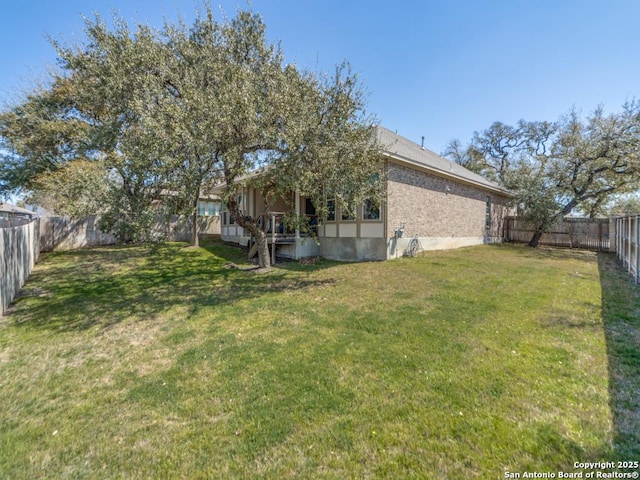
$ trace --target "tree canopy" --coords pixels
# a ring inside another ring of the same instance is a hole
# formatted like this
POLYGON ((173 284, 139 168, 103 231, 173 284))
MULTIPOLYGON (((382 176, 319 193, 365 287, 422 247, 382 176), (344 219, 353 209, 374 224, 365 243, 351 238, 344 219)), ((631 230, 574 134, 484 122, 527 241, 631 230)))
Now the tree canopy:
POLYGON ((518 215, 532 222, 535 227, 535 232, 529 244, 536 247, 541 237, 557 220, 573 211, 586 211, 591 217, 601 214, 608 200, 614 195, 632 192, 640 188, 640 103, 633 101, 624 105, 621 112, 606 115, 601 107, 583 119, 574 109, 556 122, 528 122, 521 120, 515 127, 496 122, 484 131, 476 132, 468 145, 464 146, 458 141, 451 142, 445 153, 456 162, 501 184, 516 194, 514 204, 518 210, 518 215))
MULTIPOLYGON (((241 211, 236 199, 237 188, 250 184, 268 196, 297 191, 311 199, 321 212, 327 193, 346 206, 365 199, 378 187, 371 180, 379 167, 375 160, 378 149, 370 128, 373 121, 366 113, 362 87, 348 64, 339 64, 333 74, 314 74, 285 61, 280 47, 267 41, 265 24, 258 14, 240 10, 232 20, 216 21, 210 7, 201 10, 192 25, 167 23, 158 31, 142 24, 133 29, 117 18, 111 28, 99 18, 86 23, 87 40, 83 45, 63 46, 55 43, 63 73, 55 76, 49 89, 32 93, 24 103, 0 115, 0 133, 11 160, 0 171, 0 186, 4 189, 19 189, 51 195, 63 187, 61 182, 74 176, 53 174, 73 162, 75 173, 91 163, 93 175, 102 172, 107 180, 105 215, 112 225, 139 225, 164 193, 176 197, 178 212, 194 216, 194 243, 198 243, 195 222, 198 197, 214 185, 224 185, 222 199, 238 224, 248 230, 263 247, 259 251, 260 265, 267 266, 269 261, 260 220, 241 211)), ((91 196, 76 194, 68 202, 91 201, 91 196)), ((62 204, 67 197, 56 195, 62 204)))

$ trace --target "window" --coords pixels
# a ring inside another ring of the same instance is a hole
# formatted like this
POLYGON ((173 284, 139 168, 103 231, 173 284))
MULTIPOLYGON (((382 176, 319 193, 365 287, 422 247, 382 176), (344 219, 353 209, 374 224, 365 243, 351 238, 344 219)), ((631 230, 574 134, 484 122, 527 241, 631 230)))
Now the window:
POLYGON ((198 200, 198 216, 218 216, 220 212, 220 203, 216 201, 210 201, 198 200))
POLYGON ((366 199, 363 206, 363 220, 380 220, 380 207, 374 204, 374 202, 370 199, 366 199))
POLYGON ((491 197, 487 195, 486 200, 486 205, 485 222, 485 226, 488 228, 492 227, 491 226, 491 197))
POLYGON ((327 201, 327 221, 335 221, 336 218, 335 213, 335 200, 332 199, 327 201))
POLYGON ((356 217, 355 212, 355 206, 352 208, 345 207, 341 209, 341 220, 346 221, 355 221, 356 217))

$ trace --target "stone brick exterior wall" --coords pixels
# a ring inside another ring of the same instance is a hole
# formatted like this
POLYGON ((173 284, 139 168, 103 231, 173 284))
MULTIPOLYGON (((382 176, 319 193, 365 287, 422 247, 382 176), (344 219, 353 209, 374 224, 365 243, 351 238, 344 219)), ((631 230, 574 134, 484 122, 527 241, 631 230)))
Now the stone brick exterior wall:
POLYGON ((387 238, 393 237, 395 229, 402 224, 405 225, 404 236, 461 238, 485 238, 487 242, 502 239, 504 222, 507 212, 507 197, 450 179, 393 163, 388 160, 387 165, 387 238), (491 227, 486 229, 486 204, 487 196, 491 197, 491 227))

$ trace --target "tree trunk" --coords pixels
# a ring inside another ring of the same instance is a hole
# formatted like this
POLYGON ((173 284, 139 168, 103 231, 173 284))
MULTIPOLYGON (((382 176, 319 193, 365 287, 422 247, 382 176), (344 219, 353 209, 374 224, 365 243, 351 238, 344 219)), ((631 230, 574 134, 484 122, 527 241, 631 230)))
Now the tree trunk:
POLYGON ((257 231, 254 235, 257 245, 258 260, 258 264, 260 268, 267 268, 271 266, 271 260, 269 252, 269 248, 267 238, 265 232, 261 229, 257 227, 257 231))
POLYGON ((558 219, 562 218, 571 212, 573 208, 577 205, 577 201, 574 199, 565 206, 561 211, 539 221, 543 223, 541 223, 537 226, 531 239, 528 244, 528 246, 535 248, 537 247, 542 236, 542 235, 548 231, 550 227, 554 225, 558 219))
POLYGON ((191 241, 191 245, 195 247, 199 247, 198 225, 198 221, 197 210, 192 214, 192 228, 191 241))
POLYGON ((243 228, 245 228, 255 238, 257 246, 258 262, 259 268, 269 268, 271 265, 271 261, 266 233, 259 227, 257 220, 250 217, 236 217, 236 223, 243 228))
POLYGON ((198 189, 192 203, 191 208, 192 213, 191 216, 191 246, 195 247, 199 247, 198 226, 198 202, 200 194, 198 189))
POLYGON ((527 245, 530 247, 535 248, 537 247, 542 236, 544 232, 544 230, 540 227, 538 227, 535 231, 531 239, 527 245))
POLYGON ((227 202, 227 208, 229 212, 235 219, 237 225, 245 229, 255 238, 257 246, 258 262, 259 268, 269 268, 271 265, 271 261, 266 233, 260 228, 258 219, 250 216, 243 216, 235 199, 232 199, 227 202))

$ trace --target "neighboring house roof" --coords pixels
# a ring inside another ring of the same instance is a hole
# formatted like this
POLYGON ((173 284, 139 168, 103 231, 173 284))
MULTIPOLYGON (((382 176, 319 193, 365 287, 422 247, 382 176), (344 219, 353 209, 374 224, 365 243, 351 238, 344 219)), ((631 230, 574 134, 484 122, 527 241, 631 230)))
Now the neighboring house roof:
POLYGON ((0 203, 0 213, 8 213, 14 215, 20 215, 35 216, 36 214, 31 211, 11 204, 5 203, 0 203))
POLYGON ((441 176, 448 177, 508 196, 513 196, 513 193, 498 184, 487 179, 423 147, 383 127, 375 126, 377 139, 382 146, 384 154, 411 166, 418 166, 426 169, 441 176))

